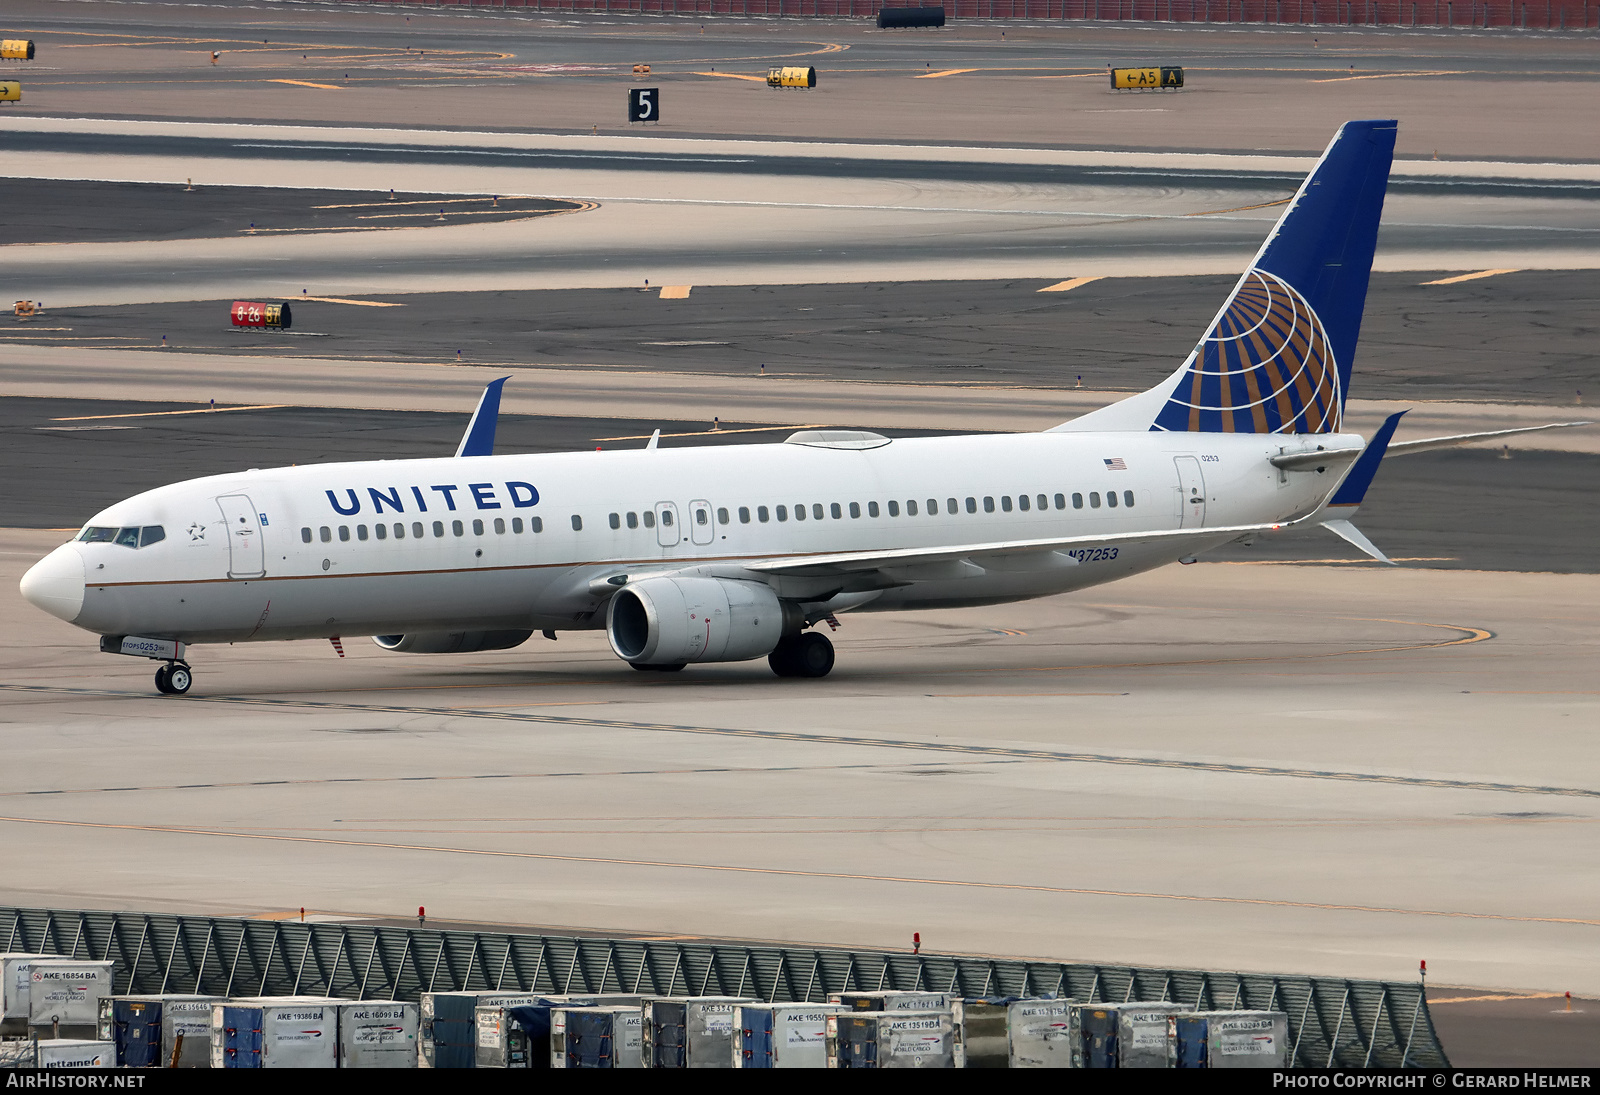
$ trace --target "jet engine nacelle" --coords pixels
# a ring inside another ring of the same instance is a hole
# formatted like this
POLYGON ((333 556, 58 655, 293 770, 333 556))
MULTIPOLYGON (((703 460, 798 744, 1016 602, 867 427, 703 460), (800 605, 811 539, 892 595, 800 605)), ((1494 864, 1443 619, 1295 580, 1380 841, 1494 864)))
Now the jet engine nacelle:
POLYGON ((431 654, 458 653, 506 649, 518 646, 531 637, 532 630, 495 630, 491 631, 442 632, 426 632, 379 636, 373 636, 373 641, 383 649, 394 652, 431 654))
POLYGON ((662 576, 628 584, 611 597, 607 611, 607 635, 614 653, 630 663, 653 665, 680 665, 685 663, 747 660, 770 654, 786 631, 798 630, 804 621, 797 607, 783 605, 769 586, 756 582, 717 578, 662 576))

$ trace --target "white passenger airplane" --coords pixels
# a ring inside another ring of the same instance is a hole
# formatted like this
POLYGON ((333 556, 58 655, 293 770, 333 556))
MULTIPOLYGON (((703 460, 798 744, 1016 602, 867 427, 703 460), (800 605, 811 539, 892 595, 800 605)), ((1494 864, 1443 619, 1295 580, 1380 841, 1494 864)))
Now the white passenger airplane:
POLYGON ((1157 387, 1042 433, 893 440, 857 430, 804 430, 777 444, 578 453, 492 456, 502 379, 488 387, 454 458, 328 464, 222 474, 151 490, 109 507, 24 575, 20 591, 34 606, 101 637, 101 650, 157 659, 156 688, 179 695, 191 689, 188 645, 369 635, 388 651, 443 653, 513 648, 538 631, 605 628, 615 654, 641 671, 766 657, 778 676, 824 677, 835 663, 831 641, 812 627, 840 612, 973 605, 1037 597, 1094 586, 1294 524, 1321 524, 1387 563, 1349 521, 1386 452, 1420 451, 1524 430, 1390 444, 1398 413, 1367 442, 1340 429, 1396 134, 1395 121, 1357 121, 1342 126, 1189 358, 1157 387))

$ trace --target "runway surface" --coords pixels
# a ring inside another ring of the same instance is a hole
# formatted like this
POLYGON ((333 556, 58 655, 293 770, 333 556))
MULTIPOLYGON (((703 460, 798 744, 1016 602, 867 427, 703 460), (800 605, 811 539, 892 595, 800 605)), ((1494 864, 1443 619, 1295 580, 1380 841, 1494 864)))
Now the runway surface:
MULTIPOLYGON (((939 949, 1402 978, 1425 956, 1437 977, 1482 986, 1600 989, 1582 962, 1596 930, 1587 861, 1600 808, 1591 623, 1600 589, 1594 577, 1202 565, 1170 569, 1088 594, 999 608, 845 619, 835 673, 823 682, 780 682, 761 664, 710 666, 668 677, 633 673, 588 634, 485 657, 401 657, 352 640, 342 661, 323 643, 197 650, 197 689, 181 701, 154 695, 146 663, 100 655, 81 633, 35 614, 10 646, 3 787, 12 894, 22 902, 250 911, 297 907, 369 915, 426 905, 438 916, 896 946, 914 930, 939 949)), ((22 618, 13 578, 60 534, 0 533, 7 618, 22 618)))
MULTIPOLYGON (((158 699, 148 663, 99 654, 89 637, 20 602, 20 573, 106 499, 221 467, 447 451, 486 380, 508 374, 502 449, 638 446, 656 425, 690 444, 718 417, 722 445, 816 423, 916 432, 1045 429, 1162 376, 1185 353, 1335 127, 1349 117, 1400 117, 1400 148, 1348 420, 1359 431, 1408 406, 1402 439, 1583 418, 1594 399, 1600 138, 1571 122, 1600 108, 1592 34, 972 23, 939 35, 887 35, 842 21, 565 18, 424 9, 12 0, 6 14, 42 47, 0 132, 0 191, 34 213, 0 248, 0 295, 46 302, 45 316, 0 324, 0 588, 11 668, 0 688, 0 807, 7 899, 25 904, 391 918, 422 905, 444 919, 611 931, 902 946, 914 930, 939 950, 1405 979, 1422 957, 1443 984, 1596 995, 1593 846, 1600 805, 1594 626, 1600 583, 1590 499, 1600 430, 1536 434, 1509 449, 1418 456, 1386 466, 1357 522, 1404 564, 1371 567, 1330 537, 1265 543, 1070 597, 993 608, 844 618, 831 678, 778 681, 761 662, 638 675, 588 633, 481 656, 395 656, 350 636, 343 661, 320 642, 198 648, 192 695, 158 699), (448 210, 418 230, 317 232, 315 204, 387 205, 389 188, 448 210), (1104 89, 1106 62, 1136 58, 1188 67, 1183 95, 1118 96, 1104 89), (294 299, 296 327, 284 336, 231 334, 219 310, 233 299, 294 299), (463 224, 493 194, 584 204, 563 216, 463 224), (623 126, 622 99, 645 61, 669 113, 659 130, 623 126), (818 66, 816 93, 773 93, 755 79, 778 60, 818 66)), ((1585 1031, 1522 1001, 1463 1003, 1453 1055, 1500 1021, 1590 1052, 1585 1031)))
MULTIPOLYGON (((232 299, 117 306, 46 304, 49 314, 24 324, 0 320, 0 345, 69 348, 122 348, 268 358, 306 355, 352 362, 597 368, 700 375, 737 383, 753 377, 881 382, 1013 385, 1068 391, 1134 392, 1158 383, 1188 355, 1237 278, 1233 275, 1101 279, 1054 293, 1046 280, 896 282, 831 285, 697 286, 683 299, 663 299, 660 287, 512 292, 392 294, 302 300, 303 288, 248 298, 291 302, 295 324, 288 333, 230 328, 232 299)), ((1451 273, 1383 273, 1374 276, 1351 390, 1358 398, 1403 401, 1473 400, 1574 405, 1567 417, 1583 417, 1578 402, 1585 386, 1592 401, 1600 398, 1600 271, 1520 271, 1446 284, 1451 273)))

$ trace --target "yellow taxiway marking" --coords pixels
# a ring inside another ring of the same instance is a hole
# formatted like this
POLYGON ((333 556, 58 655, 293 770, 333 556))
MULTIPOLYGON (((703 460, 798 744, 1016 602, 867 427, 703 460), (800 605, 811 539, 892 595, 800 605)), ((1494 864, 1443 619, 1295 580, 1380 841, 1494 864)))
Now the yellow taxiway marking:
POLYGON ((1102 72, 1091 72, 1087 73, 1081 73, 1058 75, 1034 76, 1025 78, 1031 79, 1044 80, 1050 80, 1084 78, 1091 78, 1095 77, 1106 78, 1106 73, 1102 72))
POLYGON ((728 78, 756 82, 765 84, 767 82, 765 77, 761 77, 741 74, 712 72, 695 72, 692 74, 709 77, 728 78))
POLYGON ((28 327, 26 328, 18 328, 13 332, 0 332, 1 333, 17 333, 50 332, 61 332, 70 331, 74 329, 70 327, 28 327))
MULTIPOLYGON (((454 204, 477 203, 490 199, 482 196, 477 197, 452 199, 398 201, 394 200, 382 200, 362 203, 326 205, 311 207, 318 210, 380 208, 410 206, 431 206, 435 207, 454 204)), ((528 200, 527 196, 517 195, 497 195, 508 200, 528 200)))
POLYGON ((314 301, 348 305, 374 307, 402 307, 407 305, 397 302, 381 302, 319 296, 303 296, 299 298, 291 298, 303 301, 314 301))
POLYGON ((1431 1006, 1439 1004, 1471 1002, 1498 1002, 1520 1000, 1557 999, 1564 997, 1560 993, 1528 993, 1524 994, 1506 994, 1463 996, 1440 998, 1429 997, 1427 1002, 1431 1006))
POLYGON ((1490 269, 1476 272, 1453 276, 1428 282, 1419 283, 1424 286, 1449 285, 1501 275, 1520 271, 1516 269, 1490 269))
POLYGON ((222 413, 229 411, 240 411, 262 409, 275 409, 288 405, 251 405, 247 406, 222 407, 158 412, 147 412, 90 416, 82 416, 55 418, 51 421, 79 421, 144 417, 155 417, 197 414, 222 413))
POLYGON ((313 82, 290 79, 270 79, 264 82, 269 82, 290 85, 329 90, 344 90, 342 86, 317 83, 313 82))
POLYGON ((1469 74, 1464 70, 1440 70, 1438 71, 1426 71, 1361 75, 1349 75, 1337 77, 1317 79, 1309 81, 1315 83, 1341 82, 1378 79, 1424 77, 1469 74))
POLYGON ((551 853, 360 840, 267 833, 245 833, 194 827, 128 824, 19 817, 0 817, 6 823, 306 844, 376 850, 432 853, 620 867, 636 867, 849 882, 876 882, 905 885, 1213 904, 1516 922, 1600 926, 1600 920, 1571 917, 1545 917, 1459 910, 1378 906, 1200 894, 1168 893, 983 881, 899 875, 775 868, 739 864, 663 861, 629 857, 580 856, 551 853))
POLYGON ((1065 292, 1091 283, 1099 280, 1103 280, 1103 276, 1090 276, 1069 279, 1052 284, 1037 290, 1037 292, 1065 292))
POLYGON ((685 299, 689 297, 692 287, 689 285, 680 285, 678 286, 663 286, 660 291, 659 296, 660 299, 685 299))
MULTIPOLYGON (((662 434, 662 438, 710 436, 721 434, 739 434, 746 433, 792 431, 830 428, 825 425, 800 425, 798 426, 785 426, 708 430, 669 434, 662 434)), ((653 435, 634 435, 630 436, 597 438, 591 439, 599 442, 606 442, 640 440, 647 440, 653 435)))
POLYGON ((918 75, 913 78, 922 79, 937 78, 979 71, 978 69, 970 68, 953 69, 928 72, 918 75))

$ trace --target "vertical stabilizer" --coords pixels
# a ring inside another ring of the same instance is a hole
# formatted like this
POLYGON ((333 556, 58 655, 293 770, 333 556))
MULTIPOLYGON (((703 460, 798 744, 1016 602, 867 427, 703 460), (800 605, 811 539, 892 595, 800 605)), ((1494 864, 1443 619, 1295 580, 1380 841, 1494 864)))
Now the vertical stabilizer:
POLYGON ((1396 121, 1350 121, 1341 127, 1184 365, 1157 387, 1055 428, 1061 431, 1122 430, 1223 433, 1338 433, 1358 338, 1396 135, 1396 121))

